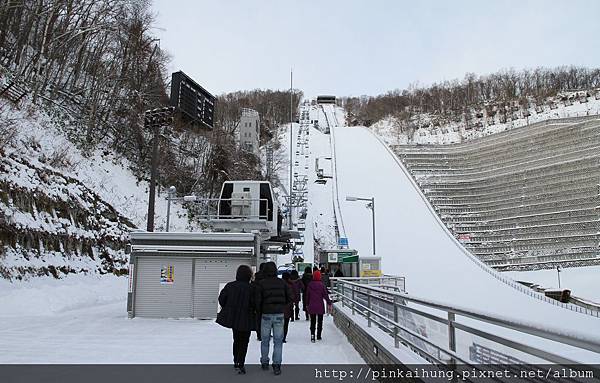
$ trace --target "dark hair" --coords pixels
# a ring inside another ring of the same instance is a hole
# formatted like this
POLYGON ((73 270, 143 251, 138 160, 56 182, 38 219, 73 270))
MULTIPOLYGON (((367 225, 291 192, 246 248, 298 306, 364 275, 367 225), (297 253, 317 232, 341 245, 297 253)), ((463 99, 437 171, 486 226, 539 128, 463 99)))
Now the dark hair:
POLYGON ((249 266, 245 265, 240 265, 237 270, 236 275, 236 281, 239 281, 250 282, 250 281, 252 277, 252 270, 249 266))
POLYGON ((323 273, 327 272, 326 271, 326 270, 325 266, 321 266, 320 272, 323 273))
POLYGON ((266 263, 261 263, 259 266, 259 271, 263 271, 266 263))
POLYGON ((264 277, 275 277, 277 274, 277 267, 275 263, 276 262, 269 261, 271 262, 264 263, 264 267, 263 271, 264 277))
POLYGON ((304 271, 304 273, 307 273, 312 274, 312 270, 310 266, 307 266, 304 271))
POLYGON ((299 274, 297 270, 292 270, 290 274, 291 279, 295 279, 294 280, 299 278, 299 274))
POLYGON ((282 273, 282 279, 286 281, 288 281, 290 278, 290 273, 286 271, 282 273))
POLYGON ((316 266, 313 266, 313 271, 318 271, 319 270, 318 266, 314 265, 316 266))

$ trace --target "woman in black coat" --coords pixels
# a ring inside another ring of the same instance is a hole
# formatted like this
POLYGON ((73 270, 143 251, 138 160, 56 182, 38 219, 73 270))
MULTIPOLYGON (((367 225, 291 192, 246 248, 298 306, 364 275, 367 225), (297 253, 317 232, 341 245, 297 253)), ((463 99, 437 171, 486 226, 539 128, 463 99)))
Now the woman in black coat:
POLYGON ((245 374, 245 360, 251 331, 256 330, 256 318, 254 300, 251 290, 250 281, 252 277, 252 271, 250 267, 246 265, 242 265, 237 268, 236 280, 225 285, 220 294, 218 300, 222 308, 217 317, 217 323, 227 328, 231 328, 233 333, 233 348, 234 366, 239 374, 245 374))
POLYGON ((312 281, 312 270, 310 267, 306 267, 303 275, 301 280, 303 285, 302 296, 303 306, 303 310, 305 313, 305 319, 309 321, 309 315, 307 311, 307 295, 306 297, 307 288, 308 284, 312 281))

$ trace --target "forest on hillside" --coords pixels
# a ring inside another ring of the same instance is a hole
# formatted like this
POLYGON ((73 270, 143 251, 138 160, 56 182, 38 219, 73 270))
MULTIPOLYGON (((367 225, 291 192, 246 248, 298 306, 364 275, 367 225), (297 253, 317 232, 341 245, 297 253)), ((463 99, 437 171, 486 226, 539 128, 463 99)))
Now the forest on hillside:
MULTIPOLYGON (((157 27, 150 0, 1 0, 0 5, 0 70, 4 88, 12 84, 25 91, 32 102, 45 110, 62 125, 68 138, 85 150, 100 148, 112 151, 128 159, 136 175, 142 179, 148 178, 153 135, 143 125, 143 114, 145 110, 167 105, 170 74, 166 70, 170 55, 162 48, 154 31, 157 27)), ((261 112, 261 135, 263 143, 272 137, 279 124, 289 120, 290 98, 289 91, 254 90, 221 95, 217 99, 214 130, 197 131, 177 122, 161 136, 159 180, 163 185, 175 185, 179 191, 212 194, 224 179, 259 178, 259 159, 238 149, 234 139, 240 107, 250 107, 261 112)), ((302 95, 295 91, 296 106, 302 95)), ((11 133, 1 129, 5 136, 11 133)))
POLYGON ((556 96, 562 92, 583 90, 592 91, 600 87, 600 68, 570 67, 538 68, 531 70, 506 70, 488 75, 477 75, 469 72, 462 80, 445 81, 426 86, 411 85, 408 89, 391 91, 383 95, 342 98, 351 124, 368 126, 390 115, 407 123, 418 114, 435 115, 446 121, 456 121, 469 114, 484 108, 508 114, 516 103, 523 108, 544 104, 547 98, 556 96))

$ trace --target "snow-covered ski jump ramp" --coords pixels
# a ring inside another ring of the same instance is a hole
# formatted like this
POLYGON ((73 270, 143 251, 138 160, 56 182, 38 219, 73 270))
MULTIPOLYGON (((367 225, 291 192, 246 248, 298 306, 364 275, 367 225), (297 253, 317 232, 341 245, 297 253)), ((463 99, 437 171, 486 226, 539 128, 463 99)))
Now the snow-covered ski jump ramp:
MULTIPOLYGON (((447 231, 410 176, 393 154, 375 135, 365 128, 336 128, 331 131, 334 137, 339 195, 346 233, 351 247, 357 249, 360 254, 372 255, 371 240, 371 213, 357 202, 345 202, 345 196, 376 197, 376 213, 377 255, 382 257, 383 273, 406 276, 406 291, 412 296, 456 306, 497 317, 525 323, 575 337, 597 340, 600 330, 600 319, 557 306, 526 293, 513 282, 491 270, 470 255, 447 231)), ((600 362, 600 355, 596 353, 584 355, 574 351, 563 350, 572 357, 589 362, 600 362)), ((542 347, 556 352, 556 346, 538 344, 542 347)), ((485 330, 494 331, 492 325, 485 330)))

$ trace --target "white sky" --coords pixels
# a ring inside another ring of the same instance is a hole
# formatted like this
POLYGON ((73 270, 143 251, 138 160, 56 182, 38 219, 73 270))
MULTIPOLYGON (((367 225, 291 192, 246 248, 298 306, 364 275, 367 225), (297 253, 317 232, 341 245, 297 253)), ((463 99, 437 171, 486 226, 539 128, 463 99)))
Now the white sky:
POLYGON ((212 93, 259 88, 289 89, 289 70, 294 69, 294 85, 310 96, 323 93, 339 95, 375 95, 393 89, 403 89, 412 83, 426 84, 463 77, 466 72, 485 74, 508 68, 520 69, 541 66, 577 65, 596 67, 600 65, 600 0, 456 0, 452 1, 348 0, 153 0, 156 13, 162 47, 172 54, 171 71, 183 70, 212 93))

